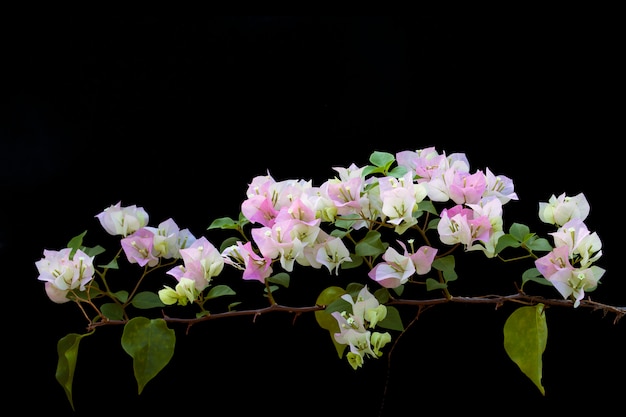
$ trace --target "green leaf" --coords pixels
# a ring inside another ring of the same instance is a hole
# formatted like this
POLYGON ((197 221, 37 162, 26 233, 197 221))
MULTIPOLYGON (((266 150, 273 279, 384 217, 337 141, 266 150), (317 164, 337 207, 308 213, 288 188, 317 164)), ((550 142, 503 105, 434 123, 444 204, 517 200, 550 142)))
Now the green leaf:
POLYGON ((509 232, 516 240, 520 242, 524 242, 527 238, 530 233, 530 230, 528 226, 518 223, 513 223, 510 228, 509 232))
POLYGON ((237 242, 241 241, 241 239, 236 237, 231 237, 226 239, 221 243, 220 248, 220 252, 222 252, 227 248, 234 245, 237 245, 237 242))
POLYGON ((236 229, 238 228, 238 224, 236 221, 229 217, 221 217, 223 218, 218 218, 214 220, 213 221, 206 230, 217 229, 236 229))
POLYGON ((504 327, 504 349, 512 361, 517 364, 520 369, 537 387, 544 396, 545 390, 541 383, 542 375, 542 356, 547 344, 547 337, 548 333, 545 315, 544 305, 540 303, 534 306, 528 306, 520 307, 511 314, 506 321, 504 327))
POLYGON ((530 250, 535 251, 539 251, 548 252, 552 250, 553 248, 552 246, 547 239, 543 238, 538 238, 532 237, 526 244, 526 245, 530 250))
POLYGON ((88 336, 94 333, 94 331, 83 335, 72 333, 65 336, 58 341, 57 346, 58 362, 56 372, 56 379, 63 388, 73 410, 74 410, 72 391, 73 379, 75 372, 78 354, 79 344, 83 337, 88 336))
POLYGON ((128 291, 124 290, 120 290, 122 291, 118 291, 113 294, 120 302, 125 303, 128 299, 129 295, 128 291))
POLYGON ((82 249, 88 256, 92 256, 92 257, 100 254, 106 251, 102 246, 98 245, 94 247, 85 247, 82 249))
POLYGON ((439 215, 432 201, 428 200, 424 200, 420 202, 419 201, 417 208, 419 213, 420 212, 427 212, 435 215, 439 215))
POLYGON ((285 272, 281 272, 269 277, 268 276, 268 281, 274 283, 278 284, 286 288, 289 288, 290 278, 289 274, 285 272))
POLYGON ((211 299, 223 296, 230 295, 234 295, 237 293, 236 292, 226 285, 219 285, 212 287, 209 291, 206 297, 206 299, 211 299))
POLYGON ((81 248, 84 236, 86 235, 87 231, 86 229, 84 232, 74 237, 68 242, 67 247, 72 249, 71 250, 70 255, 70 259, 72 259, 76 251, 81 248))
POLYGON ((123 349, 133 358, 133 365, 134 373, 138 386, 138 394, 141 394, 146 384, 156 376, 169 362, 173 356, 176 336, 174 331, 168 328, 166 322, 162 319, 154 319, 150 320, 144 317, 135 317, 125 324, 121 341, 123 349))
POLYGON ((387 175, 397 178, 400 178, 404 176, 408 171, 408 169, 404 166, 397 166, 395 167, 389 171, 387 175))
POLYGON ((353 226, 355 222, 361 220, 361 216, 357 214, 352 214, 348 215, 342 215, 335 220, 335 226, 342 229, 347 230, 348 230, 353 226))
POLYGON ((344 270, 357 268, 363 264, 363 257, 355 254, 350 254, 351 260, 352 261, 346 261, 341 263, 341 269, 344 270))
POLYGON ((378 167, 383 167, 387 168, 396 160, 393 154, 387 152, 375 151, 370 155, 369 161, 374 165, 378 167))
POLYGON ((108 263, 109 264, 103 265, 98 265, 99 267, 109 269, 119 269, 118 263, 117 262, 117 258, 115 258, 108 263))
POLYGON ((520 247, 521 244, 516 238, 509 234, 505 234, 500 237, 497 242, 495 250, 496 253, 499 253, 506 248, 509 247, 515 248, 520 247))
POLYGON ((122 307, 118 304, 114 303, 104 303, 100 309, 105 317, 111 320, 122 320, 124 315, 124 311, 122 307))
POLYGON ((426 285, 427 291, 428 291, 447 288, 447 284, 443 283, 441 283, 438 281, 432 278, 427 278, 426 281, 426 285))
POLYGON ((157 293, 152 292, 148 291, 144 291, 136 294, 133 298, 131 304, 135 307, 141 309, 147 309, 160 307, 164 307, 165 305, 160 299, 157 293))
POLYGON ((387 306, 387 315, 382 321, 378 322, 378 326, 388 329, 393 330, 403 331, 404 327, 399 312, 395 307, 391 306, 387 306))
MULTIPOLYGON (((326 329, 330 333, 330 337, 337 351, 339 358, 341 358, 346 347, 346 345, 337 343, 334 338, 334 334, 339 332, 339 326, 336 319, 331 315, 331 311, 323 310, 315 311, 315 319, 322 329, 326 329)), ((319 295, 316 301, 316 305, 323 306, 327 306, 339 299, 346 292, 343 288, 336 286, 332 286, 323 290, 319 295)))
POLYGON ((376 231, 369 231, 366 235, 361 241, 357 243, 355 247, 355 251, 356 255, 363 256, 376 256, 380 254, 384 253, 388 245, 382 242, 380 233, 376 231))
POLYGON ((453 255, 449 255, 444 257, 436 259, 432 262, 432 267, 442 272, 445 281, 447 282, 456 280, 458 277, 454 269, 455 267, 455 259, 453 255))

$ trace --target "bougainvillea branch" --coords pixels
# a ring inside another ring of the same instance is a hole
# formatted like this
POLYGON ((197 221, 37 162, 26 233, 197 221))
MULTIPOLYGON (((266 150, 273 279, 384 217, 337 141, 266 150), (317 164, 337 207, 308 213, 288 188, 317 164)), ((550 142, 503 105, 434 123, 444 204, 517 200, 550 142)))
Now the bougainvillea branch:
POLYGON ((80 341, 103 326, 123 326, 122 347, 132 358, 139 393, 168 364, 174 353, 176 336, 172 326, 190 327, 213 320, 249 315, 253 321, 263 314, 289 313, 296 319, 303 314, 314 314, 318 325, 327 332, 338 355, 357 371, 369 361, 389 353, 407 329, 404 306, 415 307, 411 324, 427 309, 453 303, 493 305, 495 310, 506 303, 516 304, 504 327, 504 350, 543 395, 541 360, 547 341, 546 311, 551 307, 598 310, 615 316, 615 324, 626 314, 626 308, 590 300, 589 294, 595 290, 606 271, 597 264, 603 254, 601 238, 584 224, 591 208, 584 194, 551 196, 532 214, 555 229, 544 238, 519 221, 505 223, 504 206, 517 198, 512 179, 485 169, 472 170, 465 153, 446 154, 432 147, 395 153, 373 152, 366 166, 334 167, 336 175, 318 186, 304 179, 275 180, 269 173, 251 179, 237 218, 215 218, 206 229, 233 232, 220 245, 180 227, 170 218, 154 226, 143 206, 113 204, 95 216, 107 234, 121 238, 115 255, 103 264, 105 248, 85 245, 87 231, 76 236, 61 250, 46 250, 36 265, 48 296, 55 303, 75 302, 87 322, 84 334, 72 333, 59 340, 57 376, 73 409, 72 385, 80 341), (507 295, 457 295, 457 255, 469 252, 483 254, 485 262, 520 263, 526 265, 523 273, 511 273, 517 292, 507 295), (289 283, 306 269, 333 278, 333 285, 310 295, 311 303, 291 306, 281 300, 289 296, 289 283), (241 295, 221 279, 228 268, 255 289, 254 301, 241 295), (526 286, 530 281, 553 290, 557 297, 529 293, 526 286), (122 271, 127 288, 119 288, 115 279, 122 271), (342 279, 349 269, 353 271, 349 280, 342 279))

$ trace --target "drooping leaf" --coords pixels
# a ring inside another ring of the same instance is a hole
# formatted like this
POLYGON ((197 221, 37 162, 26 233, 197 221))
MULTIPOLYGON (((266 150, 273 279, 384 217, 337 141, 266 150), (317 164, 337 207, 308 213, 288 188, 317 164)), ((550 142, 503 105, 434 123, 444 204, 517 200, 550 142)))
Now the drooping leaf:
POLYGON ((56 372, 56 379, 63 388, 73 410, 74 410, 73 398, 72 394, 73 378, 75 373, 79 344, 83 337, 88 336, 94 333, 94 331, 83 335, 72 333, 65 336, 58 341, 57 346, 58 362, 56 372))
POLYGON ((546 346, 548 333, 544 307, 545 306, 540 303, 534 306, 524 306, 517 309, 509 316, 504 325, 504 349, 512 361, 517 364, 520 369, 536 386, 540 391, 542 395, 545 395, 545 390, 542 384, 542 356, 546 346))
POLYGON ((141 394, 147 383, 155 377, 169 362, 173 356, 176 338, 174 331, 168 328, 166 322, 162 319, 150 319, 143 317, 135 317, 125 324, 121 341, 123 349, 133 358, 133 365, 134 373, 138 386, 138 394, 141 394))

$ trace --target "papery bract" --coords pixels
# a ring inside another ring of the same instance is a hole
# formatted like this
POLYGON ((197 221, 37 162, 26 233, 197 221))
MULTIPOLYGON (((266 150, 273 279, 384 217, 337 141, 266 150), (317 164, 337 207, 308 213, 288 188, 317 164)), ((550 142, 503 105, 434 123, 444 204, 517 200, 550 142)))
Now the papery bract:
POLYGON ((77 290, 84 291, 87 285, 93 278, 95 271, 93 264, 94 257, 90 257, 80 249, 76 250, 72 257, 72 248, 66 248, 59 251, 49 250, 44 250, 44 257, 35 263, 39 273, 38 279, 45 282, 45 289, 49 298, 56 303, 64 303, 70 301, 66 295, 72 290, 77 290))
POLYGON ((457 205, 451 208, 442 210, 437 228, 441 241, 446 244, 451 245, 459 243, 464 245, 467 250, 477 240, 488 241, 491 228, 491 222, 487 216, 482 216, 474 217, 474 211, 461 205, 457 205))
POLYGON ((153 255, 157 257, 161 257, 165 259, 180 258, 179 250, 189 246, 196 240, 195 236, 187 229, 180 230, 177 224, 171 218, 162 222, 156 227, 152 227, 146 226, 145 229, 153 233, 153 255))
POLYGON ((565 269, 572 271, 574 268, 571 264, 569 259, 570 257, 570 252, 568 246, 561 246, 555 248, 547 254, 535 260, 535 266, 544 277, 549 280, 551 276, 560 270, 565 269))
POLYGON ((502 175, 494 175, 488 167, 485 172, 486 182, 486 188, 483 197, 487 197, 494 196, 500 200, 502 204, 505 204, 511 200, 518 200, 518 197, 514 190, 514 186, 513 182, 509 177, 502 175))
POLYGON ((565 299, 570 297, 575 300, 574 307, 578 307, 586 291, 592 291, 596 289, 598 283, 604 272, 603 268, 595 267, 583 269, 575 269, 565 268, 558 270, 553 274, 548 279, 565 299))
POLYGON ((539 202, 539 216, 540 220, 546 223, 561 226, 573 219, 579 219, 584 221, 590 213, 590 206, 584 194, 580 193, 573 197, 567 196, 564 192, 557 197, 553 194, 547 202, 539 202))
POLYGON ((121 240, 121 245, 127 258, 130 263, 136 263, 142 266, 148 265, 149 267, 153 267, 158 264, 159 260, 158 257, 153 254, 154 233, 145 228, 141 228, 130 235, 121 240))
POLYGON ((197 290, 201 291, 209 285, 212 278, 220 274, 223 268, 225 262, 219 251, 204 237, 199 237, 189 248, 179 250, 184 264, 170 269, 167 273, 173 276, 180 281, 183 278, 188 278, 194 281, 197 290))
POLYGON ((579 264, 583 267, 587 267, 602 256, 602 244, 598 236, 595 232, 591 233, 581 219, 575 218, 566 223, 555 232, 549 234, 553 236, 555 247, 567 246, 570 254, 570 259, 574 255, 579 255, 579 264))
POLYGON ((243 271, 242 279, 247 280, 256 280, 265 283, 266 278, 270 276, 273 271, 272 266, 272 259, 257 255, 252 247, 252 242, 247 242, 244 244, 239 240, 237 244, 226 248, 222 253, 225 263, 243 271))
POLYGON ((120 235, 125 237, 133 233, 148 224, 149 216, 145 210, 141 207, 134 205, 122 207, 120 202, 107 208, 102 212, 96 215, 102 226, 110 235, 120 235))
POLYGON ((335 275, 339 275, 339 267, 345 262, 351 261, 350 253, 341 239, 334 237, 330 237, 318 249, 316 257, 316 261, 325 266, 326 266, 330 273, 335 272, 335 275))
POLYGON ((457 204, 474 204, 480 201, 486 189, 486 179, 484 174, 482 171, 478 171, 472 174, 465 172, 455 171, 451 183, 448 184, 448 192, 450 199, 454 201, 457 204))

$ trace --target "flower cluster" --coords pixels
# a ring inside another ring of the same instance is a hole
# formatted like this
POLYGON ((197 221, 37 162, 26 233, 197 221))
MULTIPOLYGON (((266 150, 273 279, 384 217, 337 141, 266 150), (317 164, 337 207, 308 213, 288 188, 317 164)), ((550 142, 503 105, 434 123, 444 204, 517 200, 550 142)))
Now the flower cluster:
MULTIPOLYGON (((327 271, 328 276, 337 277, 342 270, 364 267, 363 282, 331 287, 319 294, 316 304, 307 311, 315 311, 320 326, 328 330, 340 356, 348 348, 345 357, 354 369, 361 367, 367 357, 377 358, 392 339, 391 333, 374 329, 405 330, 395 304, 408 284, 422 291, 441 290, 446 300, 451 299, 450 286, 457 277, 454 268, 454 251, 482 252, 487 259, 503 259, 502 252, 508 248, 517 248, 526 254, 515 258, 534 261, 522 277, 524 283, 529 280, 552 286, 575 307, 580 306, 585 294, 595 289, 605 271, 594 263, 602 256, 601 240, 584 225, 591 208, 584 195, 551 197, 548 202, 539 203, 539 219, 558 228, 551 234, 553 243, 530 232, 527 226, 515 222, 505 229, 503 206, 518 198, 511 178, 489 170, 472 170, 465 154, 439 152, 433 147, 395 153, 373 152, 367 166, 334 167, 335 176, 318 185, 302 179, 276 180, 268 173, 254 177, 250 182, 237 220, 227 217, 214 220, 208 229, 221 228, 235 231, 239 234, 216 246, 204 236, 196 237, 187 229, 181 229, 171 218, 154 227, 149 225, 149 215, 142 207, 114 204, 95 216, 109 235, 120 236, 120 249, 114 260, 99 269, 94 267, 94 257, 102 252, 99 248, 82 246, 82 235, 60 251, 44 250, 44 256, 36 265, 49 298, 57 304, 72 301, 89 304, 97 312, 94 320, 80 308, 94 330, 100 323, 116 321, 142 328, 143 323, 134 322, 126 309, 129 304, 143 309, 193 305, 199 308, 195 321, 212 315, 204 306, 207 301, 218 296, 237 295, 228 285, 215 285, 213 281, 228 266, 240 272, 242 280, 261 282, 271 309, 281 309, 272 296, 278 285, 286 285, 291 274, 301 267, 327 271), (142 272, 132 291, 112 291, 107 283, 106 272, 118 268, 116 260, 123 252, 128 262, 143 267, 142 272), (156 293, 138 290, 144 276, 165 267, 168 279, 156 293), (102 297, 111 302, 104 304, 94 302, 102 297)), ((150 329, 168 337, 165 326, 160 325, 150 329)))
POLYGON ((572 197, 562 194, 558 197, 552 195, 549 202, 540 202, 539 217, 543 222, 558 226, 558 231, 551 233, 554 243, 554 249, 544 256, 536 260, 535 264, 540 273, 549 280, 564 298, 571 298, 575 300, 574 306, 578 307, 586 292, 593 291, 606 270, 596 265, 592 264, 602 256, 602 244, 597 234, 590 232, 584 222, 590 211, 590 205, 582 193, 572 197))

